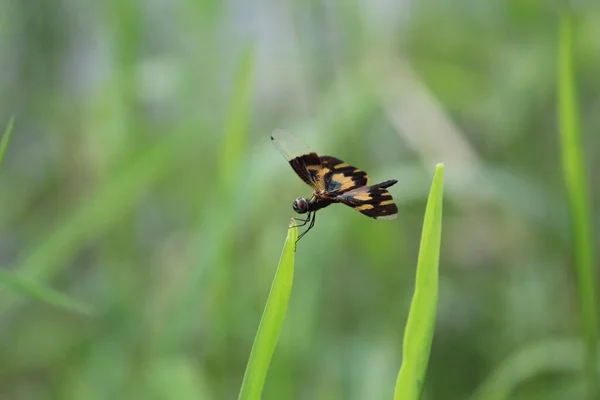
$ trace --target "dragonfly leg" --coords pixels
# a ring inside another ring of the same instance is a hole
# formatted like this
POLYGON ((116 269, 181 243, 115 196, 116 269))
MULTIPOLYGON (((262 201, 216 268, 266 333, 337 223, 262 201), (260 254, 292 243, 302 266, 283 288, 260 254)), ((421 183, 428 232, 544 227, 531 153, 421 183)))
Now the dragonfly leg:
POLYGON ((297 221, 301 221, 302 223, 298 225, 295 225, 295 227, 300 227, 305 225, 310 222, 311 222, 311 217, 312 213, 310 211, 306 219, 294 218, 297 221))
POLYGON ((308 231, 314 227, 316 218, 316 211, 312 217, 312 221, 311 219, 310 224, 308 228, 300 235, 296 241, 296 242, 300 240, 308 231))

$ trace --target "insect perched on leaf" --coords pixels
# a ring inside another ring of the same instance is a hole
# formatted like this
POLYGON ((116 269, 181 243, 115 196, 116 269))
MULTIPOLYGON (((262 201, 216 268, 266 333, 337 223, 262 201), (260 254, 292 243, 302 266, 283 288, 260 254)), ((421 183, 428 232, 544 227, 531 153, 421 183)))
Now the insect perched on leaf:
POLYGON ((276 147, 288 161, 298 176, 306 183, 313 188, 313 195, 308 199, 300 197, 293 202, 293 210, 300 214, 308 214, 306 219, 297 219, 303 223, 297 226, 303 226, 309 223, 309 227, 299 236, 298 240, 304 236, 314 225, 317 211, 334 203, 341 203, 349 206, 367 216, 377 219, 393 219, 397 217, 398 209, 392 197, 387 188, 397 183, 397 180, 389 180, 370 186, 368 175, 363 171, 335 157, 324 155, 319 155, 305 144, 286 131, 276 130, 271 135, 271 139, 276 147))

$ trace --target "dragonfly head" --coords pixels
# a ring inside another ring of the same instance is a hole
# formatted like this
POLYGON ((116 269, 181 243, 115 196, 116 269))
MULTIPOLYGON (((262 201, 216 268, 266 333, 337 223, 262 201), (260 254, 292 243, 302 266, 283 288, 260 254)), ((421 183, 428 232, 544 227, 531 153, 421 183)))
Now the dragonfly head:
POLYGON ((300 214, 303 214, 309 211, 309 204, 306 199, 302 198, 297 198, 293 203, 293 207, 294 211, 300 214))

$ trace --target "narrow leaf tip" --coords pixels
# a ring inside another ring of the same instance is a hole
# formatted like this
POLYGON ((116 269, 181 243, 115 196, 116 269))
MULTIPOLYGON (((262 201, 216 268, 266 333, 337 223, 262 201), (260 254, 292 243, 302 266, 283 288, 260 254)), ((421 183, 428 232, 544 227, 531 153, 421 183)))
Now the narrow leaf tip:
POLYGON ((298 231, 297 222, 295 218, 291 218, 288 228, 288 230, 287 241, 291 241, 296 242, 298 238, 298 231))

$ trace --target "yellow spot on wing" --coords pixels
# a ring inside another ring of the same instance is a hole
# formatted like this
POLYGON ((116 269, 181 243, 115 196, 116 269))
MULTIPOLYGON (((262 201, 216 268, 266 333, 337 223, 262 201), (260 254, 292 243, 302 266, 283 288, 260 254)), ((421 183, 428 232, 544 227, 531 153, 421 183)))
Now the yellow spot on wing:
POLYGON ((344 174, 340 173, 335 173, 332 177, 332 181, 337 182, 341 185, 340 186, 337 190, 347 190, 356 186, 356 184, 354 181, 351 176, 345 176, 344 174))
POLYGON ((370 204, 364 204, 357 207, 356 206, 356 210, 361 211, 369 210, 374 208, 374 206, 370 204))
POLYGON ((381 202, 378 204, 382 206, 393 204, 395 202, 392 200, 386 200, 381 202))
POLYGON ((368 201, 372 199, 371 195, 367 192, 363 192, 353 196, 352 195, 353 199, 360 201, 368 201))
POLYGON ((339 169, 344 168, 349 166, 350 165, 344 162, 339 164, 338 164, 334 166, 334 169, 339 169))

